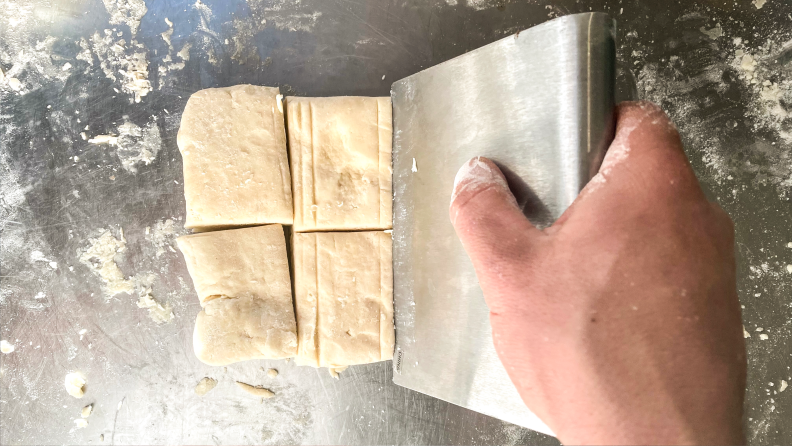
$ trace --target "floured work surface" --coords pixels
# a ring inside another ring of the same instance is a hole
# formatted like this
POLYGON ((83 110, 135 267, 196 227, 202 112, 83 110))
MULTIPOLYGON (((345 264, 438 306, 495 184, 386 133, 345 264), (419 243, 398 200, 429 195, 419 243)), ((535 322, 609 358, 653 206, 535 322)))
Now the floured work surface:
POLYGON ((288 97, 286 102, 294 197, 294 227, 296 231, 309 231, 387 229, 392 228, 391 158, 392 144, 391 98, 350 97, 310 98, 288 97))
POLYGON ((284 233, 281 224, 204 233, 185 236, 178 239, 179 247, 182 251, 203 309, 197 316, 194 334, 194 350, 200 360, 211 365, 223 365, 250 359, 278 359, 295 356, 297 349, 296 329, 284 233))
POLYGON ((185 227, 201 229, 268 223, 292 224, 293 218, 292 198, 281 97, 277 88, 243 85, 230 87, 207 89, 196 92, 190 97, 183 114, 177 140, 183 159, 185 196, 187 207, 185 227))
POLYGON ((295 233, 293 242, 295 278, 295 303, 298 324, 299 348, 296 359, 298 364, 333 368, 392 359, 394 342, 392 290, 391 234, 383 232, 346 232, 342 233, 295 233))

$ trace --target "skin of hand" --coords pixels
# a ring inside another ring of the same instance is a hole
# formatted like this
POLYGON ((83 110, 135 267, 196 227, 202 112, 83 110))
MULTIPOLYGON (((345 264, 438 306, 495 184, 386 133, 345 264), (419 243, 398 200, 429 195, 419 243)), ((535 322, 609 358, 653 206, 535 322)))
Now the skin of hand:
POLYGON ((525 218, 497 165, 482 157, 471 159, 457 174, 450 210, 451 221, 474 266, 488 306, 496 351, 526 405, 567 444, 734 444, 743 443, 742 412, 746 374, 746 358, 735 274, 734 229, 728 214, 705 197, 685 155, 678 132, 664 112, 652 103, 623 103, 617 109, 617 133, 599 171, 568 210, 550 227, 540 231, 525 218))

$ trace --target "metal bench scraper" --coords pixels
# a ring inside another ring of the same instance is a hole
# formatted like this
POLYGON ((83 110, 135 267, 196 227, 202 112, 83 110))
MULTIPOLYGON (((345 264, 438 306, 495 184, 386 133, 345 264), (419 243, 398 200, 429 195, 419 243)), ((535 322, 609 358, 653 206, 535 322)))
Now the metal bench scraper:
POLYGON ((397 384, 508 422, 553 435, 549 428, 526 408, 497 356, 493 346, 487 308, 473 268, 449 221, 448 210, 455 174, 468 159, 479 155, 491 158, 502 168, 524 212, 536 225, 547 226, 562 214, 597 170, 614 133, 615 23, 604 13, 585 13, 558 18, 508 37, 398 81, 392 85, 394 135, 393 146, 394 229, 393 245, 396 346, 393 381, 397 384))

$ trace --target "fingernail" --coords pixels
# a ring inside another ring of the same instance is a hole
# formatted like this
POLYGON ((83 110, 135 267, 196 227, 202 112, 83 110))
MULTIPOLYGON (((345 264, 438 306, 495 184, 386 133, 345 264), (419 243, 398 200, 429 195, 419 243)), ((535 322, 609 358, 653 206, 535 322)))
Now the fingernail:
POLYGON ((507 192, 514 199, 509 189, 507 182, 501 173, 497 171, 489 164, 485 162, 479 157, 474 157, 467 162, 460 168, 455 177, 454 186, 451 202, 452 204, 462 192, 468 191, 472 192, 489 187, 497 187, 507 192))

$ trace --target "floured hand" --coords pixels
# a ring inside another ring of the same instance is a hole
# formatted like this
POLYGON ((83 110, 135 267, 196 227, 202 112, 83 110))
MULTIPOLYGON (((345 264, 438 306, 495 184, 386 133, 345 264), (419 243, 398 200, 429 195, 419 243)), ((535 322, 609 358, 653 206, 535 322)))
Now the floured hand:
POLYGON ((496 351, 526 404, 567 444, 733 444, 743 442, 742 415, 746 367, 739 302, 736 293, 733 225, 727 214, 705 197, 686 158, 677 131, 662 110, 650 103, 624 103, 618 109, 617 135, 598 173, 562 217, 544 231, 533 227, 518 208, 499 167, 486 158, 473 158, 458 174, 449 214, 457 233, 473 263, 488 305, 496 351))

